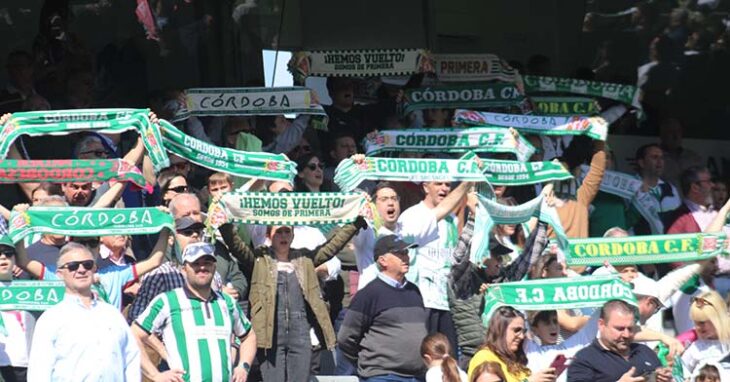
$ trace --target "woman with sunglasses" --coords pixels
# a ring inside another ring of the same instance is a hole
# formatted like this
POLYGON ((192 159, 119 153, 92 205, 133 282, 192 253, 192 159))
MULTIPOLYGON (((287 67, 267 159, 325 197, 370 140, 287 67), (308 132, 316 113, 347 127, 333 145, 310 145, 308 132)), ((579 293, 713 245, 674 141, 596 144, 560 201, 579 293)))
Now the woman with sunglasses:
POLYGON ((525 380, 532 382, 554 382, 556 377, 554 368, 549 368, 532 373, 527 366, 528 360, 523 348, 526 333, 525 318, 523 314, 510 306, 503 306, 495 310, 489 321, 485 343, 482 347, 474 356, 469 364, 468 376, 473 377, 476 367, 485 362, 495 362, 499 364, 507 382, 521 382, 525 380))
POLYGON ((324 168, 324 164, 316 154, 312 153, 301 156, 297 161, 296 160, 298 172, 294 182, 295 187, 294 192, 320 192, 329 191, 330 187, 324 182, 324 176, 323 172, 324 168))
POLYGON ((719 360, 730 352, 730 317, 728 313, 727 306, 720 294, 714 291, 708 291, 694 297, 690 306, 689 314, 694 323, 695 329, 698 339, 690 345, 682 355, 681 359, 684 367, 685 377, 689 377, 701 361, 719 360))
POLYGON ((183 174, 173 169, 169 170, 163 170, 159 175, 157 181, 160 187, 160 194, 162 199, 162 203, 164 206, 168 206, 171 200, 177 195, 183 193, 187 193, 189 190, 187 180, 183 174))

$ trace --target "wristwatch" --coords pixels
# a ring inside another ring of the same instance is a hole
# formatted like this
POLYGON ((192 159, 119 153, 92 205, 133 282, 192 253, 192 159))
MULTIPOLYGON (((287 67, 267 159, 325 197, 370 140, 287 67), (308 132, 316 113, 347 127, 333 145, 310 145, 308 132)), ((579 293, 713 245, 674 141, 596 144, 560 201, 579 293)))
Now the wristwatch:
POLYGON ((243 368, 248 374, 250 371, 251 365, 249 363, 245 362, 242 363, 238 366, 241 368, 243 368))

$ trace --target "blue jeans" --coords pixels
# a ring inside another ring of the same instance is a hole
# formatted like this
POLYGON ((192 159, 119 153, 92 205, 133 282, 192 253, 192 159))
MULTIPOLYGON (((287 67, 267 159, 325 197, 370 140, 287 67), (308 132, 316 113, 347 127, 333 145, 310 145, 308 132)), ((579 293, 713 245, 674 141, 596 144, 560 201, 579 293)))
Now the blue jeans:
POLYGON ((422 382, 423 380, 413 377, 404 377, 392 374, 383 375, 367 378, 360 378, 360 382, 422 382))

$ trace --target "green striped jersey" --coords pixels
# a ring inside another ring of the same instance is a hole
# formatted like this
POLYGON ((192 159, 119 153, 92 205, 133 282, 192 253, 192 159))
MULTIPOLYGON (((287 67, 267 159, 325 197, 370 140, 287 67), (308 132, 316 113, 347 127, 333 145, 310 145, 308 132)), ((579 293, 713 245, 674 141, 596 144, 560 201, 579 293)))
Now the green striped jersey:
POLYGON ((186 381, 204 381, 208 382, 229 381, 233 362, 230 351, 232 334, 238 337, 243 337, 250 331, 251 325, 236 302, 229 295, 213 291, 208 301, 202 301, 190 293, 185 286, 159 295, 153 299, 145 310, 135 321, 143 329, 149 333, 162 333, 163 340, 168 356, 168 363, 171 369, 181 369, 186 371, 183 377, 186 381))

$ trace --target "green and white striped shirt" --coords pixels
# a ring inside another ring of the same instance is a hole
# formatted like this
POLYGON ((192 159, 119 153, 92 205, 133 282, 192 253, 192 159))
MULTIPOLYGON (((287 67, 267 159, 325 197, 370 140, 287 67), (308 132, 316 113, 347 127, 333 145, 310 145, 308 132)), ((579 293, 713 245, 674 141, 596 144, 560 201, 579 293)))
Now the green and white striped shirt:
POLYGON ((168 363, 171 369, 181 369, 187 372, 182 376, 187 381, 204 381, 208 382, 229 381, 231 374, 232 363, 230 351, 232 334, 240 338, 246 335, 251 329, 251 324, 231 297, 223 293, 213 291, 208 301, 202 301, 190 293, 186 286, 159 295, 153 299, 146 309, 135 321, 141 328, 149 333, 162 332, 163 341, 168 355, 168 363))

